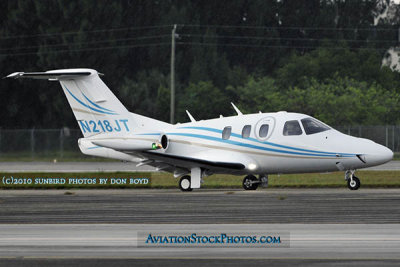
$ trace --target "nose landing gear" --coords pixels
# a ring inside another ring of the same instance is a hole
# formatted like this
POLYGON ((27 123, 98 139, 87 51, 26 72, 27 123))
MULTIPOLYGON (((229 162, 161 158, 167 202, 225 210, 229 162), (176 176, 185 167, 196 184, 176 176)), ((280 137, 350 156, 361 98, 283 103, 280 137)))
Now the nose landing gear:
POLYGON ((243 180, 243 188, 246 190, 256 190, 260 184, 263 187, 267 187, 268 185, 268 176, 266 175, 260 175, 259 179, 258 179, 253 175, 247 175, 243 180))
POLYGON ((258 182, 256 177, 252 175, 247 175, 243 180, 243 188, 246 190, 256 190, 258 186, 258 182))
POLYGON ((355 171, 356 170, 347 170, 345 174, 345 180, 347 180, 347 185, 350 190, 356 190, 361 186, 361 182, 360 182, 359 178, 358 178, 354 175, 355 171))

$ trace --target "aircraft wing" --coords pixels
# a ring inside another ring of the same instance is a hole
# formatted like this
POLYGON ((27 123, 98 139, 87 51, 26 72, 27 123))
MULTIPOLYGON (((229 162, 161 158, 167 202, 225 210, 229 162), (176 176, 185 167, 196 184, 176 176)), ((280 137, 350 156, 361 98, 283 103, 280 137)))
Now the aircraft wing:
POLYGON ((246 168, 244 164, 237 160, 232 160, 227 158, 223 159, 205 159, 196 157, 188 156, 173 155, 162 153, 142 152, 146 157, 150 159, 152 158, 156 159, 160 162, 163 162, 180 167, 181 165, 183 168, 200 167, 207 167, 212 169, 217 168, 219 169, 224 168, 239 170, 246 168))
POLYGON ((221 151, 210 149, 211 150, 206 150, 199 153, 186 153, 182 155, 178 155, 166 153, 161 153, 157 151, 144 151, 140 153, 147 159, 142 161, 145 164, 155 167, 159 170, 173 172, 175 176, 179 176, 183 174, 189 173, 191 168, 198 167, 208 170, 213 173, 217 173, 221 172, 228 173, 239 173, 245 170, 251 160, 245 155, 233 152, 234 153, 222 153, 225 155, 221 155, 221 151))
POLYGON ((79 143, 82 152, 89 155, 111 157, 115 154, 115 158, 132 161, 130 157, 134 156, 136 159, 139 155, 141 159, 138 165, 147 165, 155 167, 159 170, 171 172, 178 176, 189 172, 193 168, 198 167, 215 172, 224 172, 233 173, 245 170, 248 165, 254 161, 244 154, 235 152, 228 153, 213 149, 209 149, 196 153, 192 153, 185 151, 181 153, 166 153, 162 150, 162 146, 158 141, 145 138, 142 139, 137 137, 115 136, 100 135, 96 137, 88 139, 81 139, 79 143))

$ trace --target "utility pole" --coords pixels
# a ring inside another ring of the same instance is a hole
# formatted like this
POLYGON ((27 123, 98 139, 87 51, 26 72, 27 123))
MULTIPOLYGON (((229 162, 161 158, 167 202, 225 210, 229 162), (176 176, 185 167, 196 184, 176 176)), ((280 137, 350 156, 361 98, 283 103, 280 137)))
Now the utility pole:
POLYGON ((398 29, 398 41, 400 44, 400 26, 398 29))
POLYGON ((170 87, 171 85, 170 107, 170 123, 174 125, 175 105, 175 37, 177 24, 174 24, 171 39, 172 37, 171 44, 171 68, 170 72, 171 80, 170 87))

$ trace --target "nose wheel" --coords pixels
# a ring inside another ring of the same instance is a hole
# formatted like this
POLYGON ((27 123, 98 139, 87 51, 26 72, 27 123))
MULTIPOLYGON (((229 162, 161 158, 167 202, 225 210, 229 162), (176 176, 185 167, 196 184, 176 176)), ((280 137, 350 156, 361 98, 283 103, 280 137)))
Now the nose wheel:
POLYGON ((355 176, 354 174, 355 170, 348 170, 350 171, 346 171, 345 176, 346 181, 347 179, 347 185, 350 190, 358 190, 361 185, 360 179, 355 176))
POLYGON ((347 182, 348 188, 351 190, 357 190, 360 186, 361 185, 360 180, 356 177, 354 175, 352 179, 348 179, 347 182))

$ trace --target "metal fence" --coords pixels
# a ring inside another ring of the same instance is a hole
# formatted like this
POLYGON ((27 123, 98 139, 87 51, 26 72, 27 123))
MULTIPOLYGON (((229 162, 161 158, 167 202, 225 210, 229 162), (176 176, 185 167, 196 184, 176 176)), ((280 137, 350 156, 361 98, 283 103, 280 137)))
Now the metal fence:
MULTIPOLYGON (((80 151, 76 141, 83 136, 79 129, 72 129, 64 128, 62 129, 34 129, 12 130, 0 129, 0 160, 38 159, 77 159, 86 157, 80 151)), ((367 138, 386 146, 396 152, 400 152, 400 125, 398 126, 339 126, 333 127, 342 132, 353 136, 367 138)))
POLYGON ((366 138, 372 140, 377 143, 381 144, 389 148, 395 152, 400 152, 400 125, 394 126, 396 125, 387 125, 385 126, 338 126, 333 128, 346 134, 358 137, 366 138))
POLYGON ((63 158, 80 158, 85 157, 80 151, 77 142, 78 139, 82 137, 81 131, 78 129, 72 129, 64 128, 62 129, 28 129, 14 130, 0 129, 0 159, 15 160, 29 158, 35 159, 39 158, 50 158, 54 159, 63 158))

